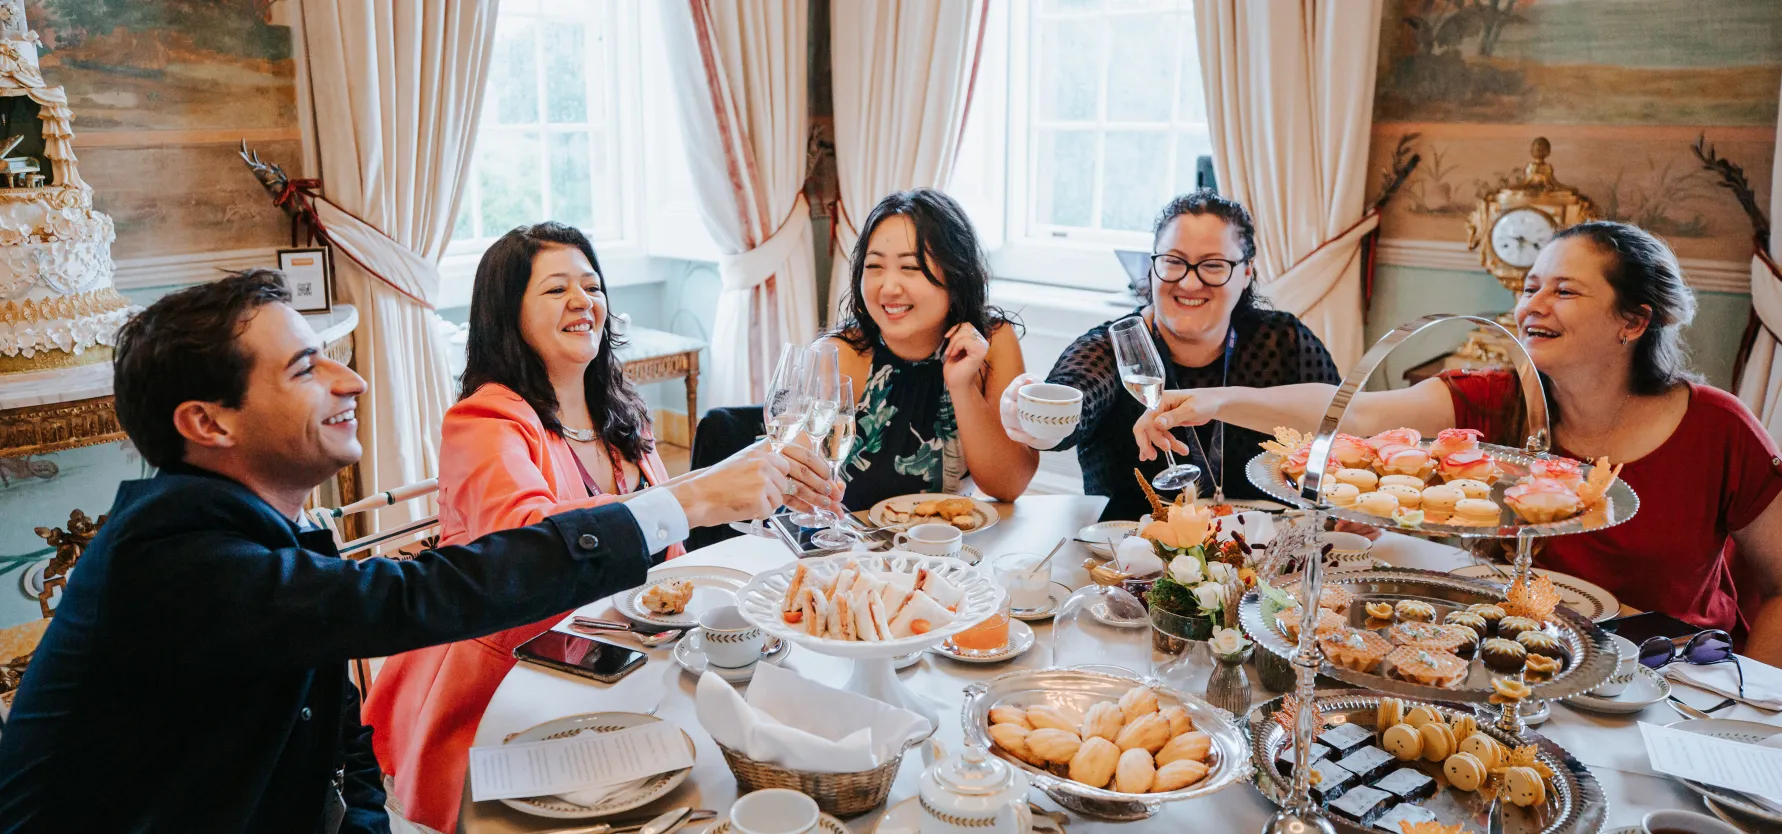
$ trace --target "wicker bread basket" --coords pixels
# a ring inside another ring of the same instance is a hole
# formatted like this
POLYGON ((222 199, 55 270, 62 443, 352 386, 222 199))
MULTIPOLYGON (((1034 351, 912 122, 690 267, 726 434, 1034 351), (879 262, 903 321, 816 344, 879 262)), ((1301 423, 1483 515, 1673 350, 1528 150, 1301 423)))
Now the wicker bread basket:
POLYGON ((892 759, 871 770, 849 773, 814 773, 796 770, 748 758, 722 744, 718 745, 737 782, 739 796, 756 790, 777 788, 797 791, 812 797, 822 811, 836 817, 852 817, 869 811, 885 802, 901 765, 903 756, 914 742, 892 759))

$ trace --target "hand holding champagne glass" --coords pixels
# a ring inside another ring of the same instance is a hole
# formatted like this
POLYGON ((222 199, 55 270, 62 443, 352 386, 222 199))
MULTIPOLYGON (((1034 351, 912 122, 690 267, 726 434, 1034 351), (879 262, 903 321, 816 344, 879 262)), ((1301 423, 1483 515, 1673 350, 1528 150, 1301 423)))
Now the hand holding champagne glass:
MULTIPOLYGON (((786 342, 782 347, 764 404, 764 417, 768 444, 773 453, 780 454, 786 445, 798 439, 804 428, 810 409, 808 349, 800 345, 786 342)), ((751 532, 756 535, 768 536, 772 535, 758 518, 751 525, 751 532)))
MULTIPOLYGON (((856 406, 852 378, 840 377, 836 407, 829 431, 818 447, 819 454, 830 467, 832 479, 839 480, 843 468, 851 456, 856 438, 856 406)), ((840 525, 842 520, 829 513, 829 526, 813 536, 812 542, 824 548, 839 548, 851 546, 855 537, 840 525)))
MULTIPOLYGON (((1119 375, 1125 388, 1148 409, 1155 409, 1162 401, 1164 385, 1164 370, 1162 361, 1153 343, 1145 321, 1141 316, 1118 320, 1108 329, 1115 351, 1119 375)), ((1168 466, 1152 480, 1152 485, 1159 490, 1178 490, 1195 486, 1201 474, 1201 468, 1192 464, 1178 464, 1169 448, 1164 448, 1168 466)))
MULTIPOLYGON (((810 404, 802 430, 820 455, 836 421, 840 398, 839 354, 836 345, 826 342, 820 342, 808 349, 806 359, 809 369, 808 379, 810 404)), ((805 528, 824 526, 831 520, 826 510, 817 507, 814 511, 794 513, 789 520, 805 528)))

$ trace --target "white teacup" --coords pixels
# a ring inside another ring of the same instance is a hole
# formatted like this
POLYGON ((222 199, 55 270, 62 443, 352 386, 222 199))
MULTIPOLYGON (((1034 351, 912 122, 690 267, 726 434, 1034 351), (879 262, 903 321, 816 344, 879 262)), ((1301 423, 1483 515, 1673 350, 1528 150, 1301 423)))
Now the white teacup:
POLYGON ((699 617, 701 648, 710 665, 727 668, 740 668, 749 666, 759 660, 766 638, 761 629, 746 620, 734 604, 711 609, 699 617))
POLYGON ((1638 672, 1638 646, 1628 639, 1617 634, 1609 634, 1619 658, 1615 673, 1606 681, 1590 693, 1598 697, 1611 698, 1621 695, 1638 672))
POLYGON ((906 532, 897 534, 894 539, 896 548, 926 555, 937 556, 958 556, 962 546, 962 532, 951 524, 935 523, 926 523, 911 527, 906 532))
POLYGON ((763 789, 744 795, 734 802, 730 810, 730 825, 739 834, 804 834, 815 830, 820 820, 820 811, 814 799, 800 792, 783 789, 763 789))
POLYGON ((1069 386, 1047 383, 1033 383, 1021 387, 1017 393, 1019 422, 1023 431, 1037 439, 1054 442, 1063 440, 1074 431, 1080 419, 1083 393, 1069 386))
POLYGON ((1712 817, 1698 813, 1676 810, 1663 810, 1649 813, 1643 818, 1640 830, 1644 834, 1740 834, 1740 830, 1712 817))

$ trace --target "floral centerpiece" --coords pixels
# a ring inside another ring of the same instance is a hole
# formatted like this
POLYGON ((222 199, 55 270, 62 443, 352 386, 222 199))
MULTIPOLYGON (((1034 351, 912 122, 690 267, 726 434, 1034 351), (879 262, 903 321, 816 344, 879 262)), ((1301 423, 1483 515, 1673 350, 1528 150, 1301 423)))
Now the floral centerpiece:
POLYGON ((1190 500, 1166 505, 1147 489, 1154 511, 1141 520, 1137 538, 1151 549, 1164 568, 1141 594, 1152 614, 1157 649, 1172 653, 1183 651, 1187 640, 1210 640, 1215 625, 1236 626, 1237 606, 1245 589, 1255 582, 1256 574, 1248 561, 1250 548, 1237 531, 1221 536, 1222 521, 1213 507, 1190 500))

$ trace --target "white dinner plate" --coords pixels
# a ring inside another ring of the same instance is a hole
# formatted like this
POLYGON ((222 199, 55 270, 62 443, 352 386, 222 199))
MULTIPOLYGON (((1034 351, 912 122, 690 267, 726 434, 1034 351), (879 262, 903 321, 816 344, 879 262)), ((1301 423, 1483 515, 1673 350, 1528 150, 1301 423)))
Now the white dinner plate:
MULTIPOLYGON (((1595 622, 1599 623, 1619 616, 1621 605, 1615 596, 1601 587, 1574 576, 1534 567, 1535 572, 1550 579, 1561 596, 1561 604, 1595 622)), ((1505 583, 1504 577, 1487 565, 1472 565, 1452 571, 1454 575, 1475 579, 1482 579, 1501 585, 1505 583)))
MULTIPOLYGON (((583 819, 613 815, 640 807, 668 795, 686 780, 692 767, 654 775, 636 788, 609 795, 593 806, 585 806, 569 802, 556 795, 499 800, 510 808, 536 816, 558 819, 583 819)), ((508 736, 502 743, 518 743, 565 738, 584 732, 605 733, 658 722, 662 720, 648 715, 623 712, 602 712, 568 716, 546 722, 508 736)), ((690 755, 696 756, 696 749, 692 739, 682 730, 690 755)))
POLYGON ((1078 531, 1077 538, 1094 543, 1085 545, 1093 553, 1108 558, 1113 558, 1113 547, 1123 538, 1130 534, 1136 534, 1139 528, 1139 523, 1135 521, 1105 521, 1085 526, 1078 531))
POLYGON ((1034 632, 1025 622, 1012 618, 1009 623, 1009 637, 1006 645, 999 649, 979 651, 973 650, 963 650, 956 647, 950 639, 929 649, 933 653, 964 662, 975 663, 996 663, 1013 659, 1025 653, 1033 647, 1036 641, 1034 632))
POLYGON ((660 628, 691 628, 698 625, 698 618, 711 609, 736 604, 735 592, 745 584, 745 580, 714 571, 709 571, 673 576, 655 576, 643 585, 621 594, 615 600, 616 609, 627 618, 639 623, 660 628), (680 614, 659 614, 649 611, 641 602, 642 595, 656 585, 683 579, 692 582, 693 593, 685 609, 680 614))
POLYGON ((1668 698, 1672 691, 1669 681, 1661 674, 1643 665, 1636 665, 1636 673, 1621 694, 1610 697, 1586 693, 1564 700, 1567 705, 1584 711, 1608 714, 1629 714, 1639 712, 1668 698))
POLYGON ((782 663, 790 648, 790 643, 771 636, 766 638, 760 660, 745 667, 735 668, 711 666, 703 650, 703 631, 696 628, 675 644, 672 654, 673 659, 687 672, 697 677, 709 669, 727 682, 734 684, 750 681, 760 661, 777 665, 782 663))
POLYGON ((1001 519, 995 507, 989 503, 978 499, 958 495, 934 493, 918 493, 898 496, 882 500, 871 507, 868 513, 868 519, 874 526, 883 527, 889 524, 905 524, 910 526, 923 523, 947 523, 944 519, 938 518, 913 519, 908 522, 888 522, 885 517, 886 508, 894 505, 900 510, 907 510, 922 502, 964 498, 972 502, 978 526, 972 530, 962 532, 967 536, 992 527, 1001 519))

